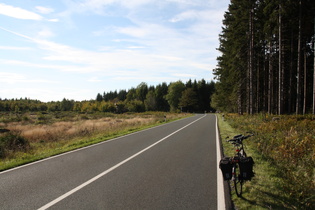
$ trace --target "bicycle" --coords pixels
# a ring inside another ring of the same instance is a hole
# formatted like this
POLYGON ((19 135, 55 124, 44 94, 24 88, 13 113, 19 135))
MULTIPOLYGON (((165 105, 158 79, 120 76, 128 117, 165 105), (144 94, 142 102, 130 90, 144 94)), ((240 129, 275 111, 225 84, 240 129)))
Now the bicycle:
POLYGON ((229 158, 230 164, 229 162, 231 169, 232 167, 231 174, 231 178, 234 184, 235 191, 237 196, 241 198, 243 187, 244 182, 250 180, 254 175, 253 170, 253 166, 254 162, 252 158, 253 157, 247 157, 247 155, 244 149, 243 140, 244 140, 255 135, 251 133, 251 134, 245 136, 241 134, 233 137, 234 138, 226 141, 229 142, 233 144, 236 152, 234 156, 235 157, 229 158))

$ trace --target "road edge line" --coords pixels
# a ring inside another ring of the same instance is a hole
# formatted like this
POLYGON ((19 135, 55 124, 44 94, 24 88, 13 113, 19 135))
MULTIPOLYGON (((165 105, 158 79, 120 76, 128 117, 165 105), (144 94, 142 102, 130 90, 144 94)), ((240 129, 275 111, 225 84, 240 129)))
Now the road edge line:
POLYGON ((218 123, 218 119, 216 115, 215 114, 216 120, 216 144, 217 162, 217 209, 219 210, 226 209, 225 202, 225 198, 224 187, 223 183, 224 183, 221 172, 219 168, 219 163, 221 159, 221 146, 219 136, 218 123))

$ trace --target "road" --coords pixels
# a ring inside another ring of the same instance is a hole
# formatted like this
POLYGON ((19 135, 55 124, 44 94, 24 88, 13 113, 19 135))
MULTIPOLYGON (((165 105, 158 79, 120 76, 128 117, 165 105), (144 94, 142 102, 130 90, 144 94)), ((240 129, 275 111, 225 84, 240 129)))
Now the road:
POLYGON ((117 209, 217 209, 217 173, 216 142, 216 122, 215 115, 198 114, 192 117, 169 123, 89 147, 34 163, 12 170, 0 173, 0 209, 117 209))

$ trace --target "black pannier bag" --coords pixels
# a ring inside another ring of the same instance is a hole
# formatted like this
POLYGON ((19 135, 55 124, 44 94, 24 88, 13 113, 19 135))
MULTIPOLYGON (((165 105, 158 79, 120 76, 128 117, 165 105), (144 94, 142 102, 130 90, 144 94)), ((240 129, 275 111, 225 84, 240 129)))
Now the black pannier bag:
POLYGON ((254 176, 253 168, 254 162, 252 157, 241 157, 239 163, 240 169, 240 173, 243 180, 251 180, 252 176, 253 178, 254 176))
POLYGON ((232 169, 233 165, 230 159, 230 157, 225 157, 220 160, 219 166, 222 172, 224 180, 230 180, 232 177, 232 169))

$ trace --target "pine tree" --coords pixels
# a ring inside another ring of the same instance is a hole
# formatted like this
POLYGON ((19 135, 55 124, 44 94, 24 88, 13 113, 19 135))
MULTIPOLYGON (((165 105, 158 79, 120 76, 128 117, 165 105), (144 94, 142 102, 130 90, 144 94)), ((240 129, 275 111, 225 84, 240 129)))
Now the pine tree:
POLYGON ((311 0, 298 0, 300 1, 289 0, 285 1, 281 0, 233 0, 224 16, 222 32, 220 35, 220 45, 218 50, 223 54, 217 58, 218 64, 216 69, 214 69, 214 74, 218 81, 216 85, 216 92, 213 96, 212 103, 219 105, 224 109, 235 110, 237 105, 237 110, 240 114, 245 111, 249 113, 253 113, 261 111, 266 111, 270 113, 292 113, 293 110, 297 113, 306 113, 311 109, 314 90, 314 53, 310 48, 314 31, 315 2, 311 0), (217 101, 222 99, 224 103, 217 101))

